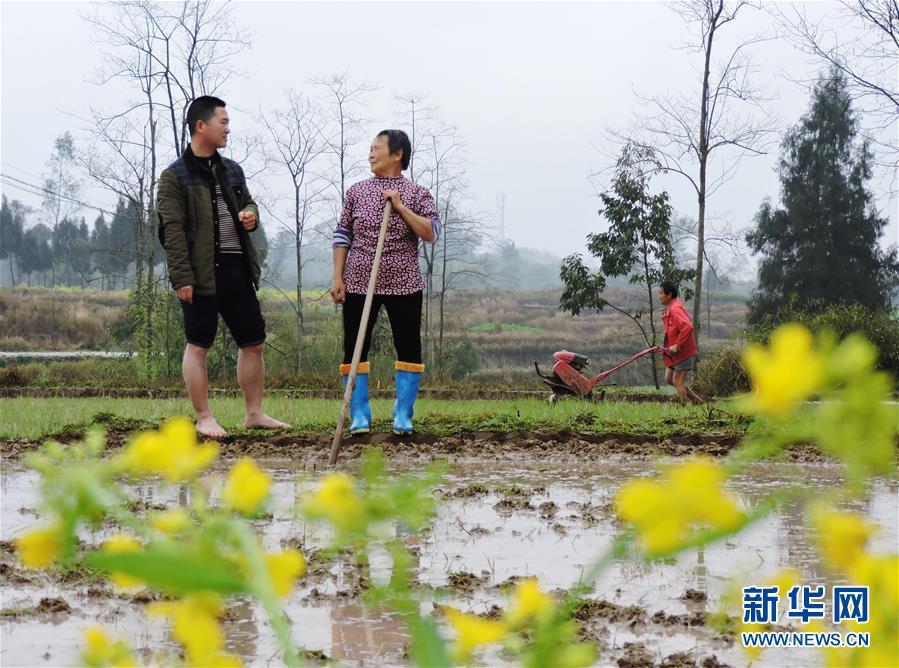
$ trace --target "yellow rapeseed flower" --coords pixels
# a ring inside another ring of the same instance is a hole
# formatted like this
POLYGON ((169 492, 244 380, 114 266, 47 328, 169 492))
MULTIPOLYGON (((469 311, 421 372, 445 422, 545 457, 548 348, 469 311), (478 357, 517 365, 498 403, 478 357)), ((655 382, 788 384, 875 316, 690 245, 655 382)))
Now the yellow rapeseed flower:
POLYGON ((504 639, 508 632, 508 627, 504 622, 486 619, 471 614, 465 613, 448 606, 445 610, 448 619, 457 634, 457 639, 453 649, 453 654, 457 661, 462 662, 467 661, 473 651, 479 647, 499 642, 504 639))
POLYGON ((656 556, 678 550, 697 527, 724 531, 737 529, 746 517, 734 500, 723 492, 724 472, 715 462, 706 457, 693 457, 673 468, 662 478, 653 480, 639 479, 629 481, 621 487, 614 500, 614 506, 620 519, 633 525, 637 531, 643 548, 648 554, 656 556))
POLYGON ((197 594, 188 596, 178 601, 155 604, 147 611, 152 615, 164 615, 173 621, 172 632, 174 638, 185 647, 185 657, 188 665, 230 668, 243 665, 241 661, 236 657, 222 653, 224 638, 217 619, 221 611, 221 601, 218 596, 210 594, 197 594))
POLYGON ((337 527, 346 530, 357 528, 361 521, 364 508, 362 501, 356 492, 351 477, 341 473, 333 473, 325 476, 310 500, 305 507, 307 513, 313 517, 324 517, 337 527))
POLYGON ((808 398, 820 389, 824 379, 825 359, 815 348, 811 332, 800 324, 787 324, 777 329, 773 334, 768 348, 758 344, 751 344, 744 349, 742 358, 755 392, 746 403, 750 409, 775 417, 784 417, 791 411, 795 404, 808 398))
POLYGON ((271 483, 271 477, 259 469, 255 461, 247 456, 239 460, 232 468, 222 491, 222 498, 227 506, 248 515, 254 513, 262 501, 268 496, 271 483))
POLYGON ((869 621, 861 624, 853 620, 842 622, 839 630, 843 632, 866 632, 870 634, 870 647, 856 648, 833 648, 826 655, 828 666, 859 666, 863 668, 879 668, 883 666, 899 666, 899 570, 899 558, 896 554, 880 555, 861 553, 844 570, 851 586, 869 586, 869 621))
POLYGON ((529 578, 524 580, 517 585, 513 595, 513 600, 511 608, 507 615, 507 621, 514 627, 532 619, 540 619, 551 613, 553 608, 553 599, 549 595, 542 591, 536 578, 529 578))
POLYGON ((791 588, 800 582, 800 574, 794 568, 783 568, 776 573, 770 578, 766 582, 765 586, 777 586, 780 598, 786 596, 791 588))
POLYGON ((845 572, 862 556, 868 539, 876 530, 876 526, 866 523, 859 515, 838 512, 821 505, 812 508, 810 514, 818 535, 817 540, 820 554, 826 563, 833 569, 845 572))
POLYGON ((671 471, 668 499, 675 498, 678 505, 684 506, 683 510, 692 520, 705 523, 717 529, 734 529, 742 522, 743 515, 733 500, 723 494, 722 487, 726 477, 723 469, 708 457, 692 457, 671 471))
POLYGON ((899 555, 871 555, 866 553, 862 555, 848 568, 847 573, 854 584, 871 587, 872 595, 879 604, 892 608, 894 618, 899 617, 899 555))
POLYGON ((653 521, 658 515, 671 507, 671 501, 667 496, 666 489, 658 482, 644 478, 638 478, 627 481, 620 489, 614 500, 614 506, 618 515, 623 520, 638 525, 653 521))
POLYGON ((15 540, 15 545, 21 561, 27 568, 40 569, 45 568, 53 564, 58 557, 61 547, 61 541, 58 529, 53 526, 33 530, 15 540))
POLYGON ((689 536, 688 527, 684 517, 674 511, 670 511, 669 517, 664 516, 640 529, 640 536, 642 545, 648 555, 659 555, 678 550, 682 546, 689 536))
POLYGON ((125 643, 121 641, 112 641, 100 626, 92 626, 84 630, 85 647, 82 651, 82 659, 87 666, 102 666, 106 668, 132 668, 137 665, 131 652, 125 643))
POLYGON ((554 661, 556 668, 584 668, 592 665, 596 662, 597 654, 596 647, 590 643, 574 643, 563 647, 556 655, 554 661))
MULTIPOLYGON (((142 548, 141 544, 135 537, 119 534, 108 539, 103 545, 103 551, 110 554, 123 554, 140 552, 142 548)), ((121 572, 113 572, 110 576, 114 584, 123 588, 127 588, 136 587, 142 583, 139 579, 121 572)))
POLYGON ((194 426, 188 418, 178 417, 166 422, 159 431, 148 431, 140 433, 128 446, 123 453, 124 468, 133 475, 162 475, 172 482, 180 482, 191 478, 210 464, 218 454, 218 446, 214 443, 209 442, 198 445, 194 426))
POLYGON ((286 596, 291 592, 297 579, 305 573, 306 567, 306 561, 302 554, 293 548, 277 553, 265 554, 265 561, 268 573, 277 596, 286 596))
POLYGON ((243 668, 244 664, 240 658, 236 656, 222 653, 217 653, 211 657, 209 662, 206 665, 210 668, 243 668))
POLYGON ((150 525, 155 529, 164 533, 171 534, 176 534, 185 530, 190 524, 190 518, 187 512, 182 508, 175 508, 169 510, 153 514, 149 518, 150 525))

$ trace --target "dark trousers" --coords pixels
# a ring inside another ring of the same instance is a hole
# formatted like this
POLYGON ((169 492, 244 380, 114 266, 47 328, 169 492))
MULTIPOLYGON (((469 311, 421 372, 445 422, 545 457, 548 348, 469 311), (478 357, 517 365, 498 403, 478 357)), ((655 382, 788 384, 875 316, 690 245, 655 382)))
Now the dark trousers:
MULTIPOLYGON (((373 329, 381 306, 385 306, 390 323, 398 361, 420 364, 422 360, 421 337, 420 333, 423 297, 422 290, 408 295, 374 295, 362 353, 361 360, 367 362, 373 329)), ((366 295, 347 293, 343 306, 344 350, 343 364, 351 363, 356 340, 361 322, 366 295)))

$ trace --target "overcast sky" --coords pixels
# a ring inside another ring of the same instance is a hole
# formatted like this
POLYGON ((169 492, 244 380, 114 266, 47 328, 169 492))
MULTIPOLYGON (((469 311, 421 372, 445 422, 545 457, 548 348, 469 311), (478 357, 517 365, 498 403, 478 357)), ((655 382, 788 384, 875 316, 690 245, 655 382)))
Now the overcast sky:
MULTIPOLYGON (((233 61, 247 75, 233 80, 221 94, 232 107, 232 131, 236 134, 254 121, 248 112, 282 106, 286 88, 304 89, 310 77, 340 72, 380 88, 368 97, 372 131, 402 125, 395 96, 413 91, 424 93, 447 121, 456 125, 468 148, 468 175, 474 207, 495 218, 497 194, 505 194, 505 235, 520 245, 566 254, 583 248, 585 234, 603 229, 589 174, 610 164, 602 152, 604 127, 627 128, 640 108, 636 93, 698 92, 698 56, 676 48, 691 38, 682 18, 661 3, 336 3, 234 3, 234 15, 253 45, 233 61)), ((86 3, 3 2, 0 6, 2 25, 2 172, 37 183, 57 136, 68 130, 81 137, 83 123, 71 115, 85 113, 89 104, 114 108, 130 95, 118 85, 97 86, 90 82, 102 59, 91 27, 81 16, 92 7, 86 3)), ((798 120, 808 105, 808 90, 788 79, 810 77, 822 67, 776 39, 757 46, 755 82, 775 97, 765 108, 786 127, 798 120)), ((777 145, 769 155, 744 159, 732 180, 709 201, 711 217, 741 228, 749 224, 763 198, 778 196, 777 145)), ((749 10, 727 29, 732 40, 771 30, 774 22, 766 12, 749 10)), ((680 177, 669 176, 654 183, 669 190, 677 212, 696 217, 695 196, 680 177)), ((880 210, 892 219, 886 242, 897 242, 897 213, 882 179, 874 184, 880 210)), ((834 12, 834 3, 807 5, 810 15, 824 17, 834 12)), ((109 207, 108 194, 92 186, 84 198, 109 207)), ((40 200, 5 185, 2 193, 38 206, 40 200)), ((367 141, 358 146, 360 159, 367 155, 367 141)))

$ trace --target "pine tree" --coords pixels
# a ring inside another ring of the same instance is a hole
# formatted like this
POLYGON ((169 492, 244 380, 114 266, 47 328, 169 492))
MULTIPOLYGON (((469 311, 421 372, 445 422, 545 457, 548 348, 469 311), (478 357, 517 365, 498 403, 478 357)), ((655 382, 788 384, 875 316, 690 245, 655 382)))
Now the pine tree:
POLYGON ((756 217, 757 228, 746 237, 753 252, 761 254, 758 288, 750 304, 749 322, 754 325, 774 316, 778 309, 792 301, 801 308, 812 303, 856 303, 875 310, 889 308, 891 293, 899 282, 899 265, 895 248, 885 252, 878 244, 888 220, 876 211, 871 194, 866 186, 871 177, 872 156, 867 143, 858 141, 859 129, 844 76, 837 70, 832 70, 815 84, 809 109, 796 126, 789 131, 783 143, 780 165, 781 206, 776 208, 768 200, 763 203, 756 217))
POLYGON ((12 287, 16 285, 16 280, 14 271, 16 258, 20 252, 24 233, 24 223, 23 208, 21 204, 15 200, 10 204, 5 194, 2 198, 2 207, 0 207, 0 259, 7 259, 9 266, 9 274, 12 287))
POLYGON ((92 262, 94 269, 99 275, 101 289, 105 289, 108 284, 107 276, 109 272, 110 260, 109 246, 110 242, 110 237, 109 226, 106 221, 104 214, 101 212, 95 220, 90 235, 90 246, 92 258, 92 262))
POLYGON ((134 207, 130 205, 123 199, 119 199, 114 215, 110 223, 108 251, 109 255, 107 266, 108 272, 116 278, 120 278, 123 288, 127 280, 126 271, 134 260, 135 238, 134 207))

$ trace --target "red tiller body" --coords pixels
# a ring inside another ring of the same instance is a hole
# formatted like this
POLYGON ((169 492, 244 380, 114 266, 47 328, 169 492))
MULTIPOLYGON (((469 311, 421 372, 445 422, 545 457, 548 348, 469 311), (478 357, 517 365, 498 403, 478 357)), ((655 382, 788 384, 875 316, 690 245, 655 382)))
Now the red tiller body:
POLYGON ((552 376, 545 376, 541 374, 535 361, 537 372, 555 392, 568 393, 583 397, 589 396, 595 387, 610 375, 644 356, 651 354, 665 352, 664 348, 657 346, 653 346, 638 353, 625 361, 599 373, 593 377, 588 377, 581 372, 588 364, 586 356, 564 350, 554 353, 555 363, 552 370, 552 376))

